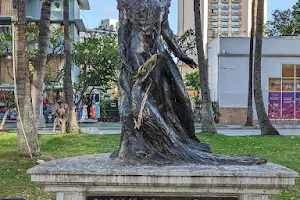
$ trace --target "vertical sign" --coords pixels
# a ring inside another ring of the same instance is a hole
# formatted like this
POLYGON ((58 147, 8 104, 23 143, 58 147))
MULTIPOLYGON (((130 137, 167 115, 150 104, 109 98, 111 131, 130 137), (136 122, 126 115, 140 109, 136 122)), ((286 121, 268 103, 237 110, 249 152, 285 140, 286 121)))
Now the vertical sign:
POLYGON ((286 119, 290 119, 294 118, 294 111, 295 107, 294 98, 294 92, 283 92, 282 95, 282 117, 286 119))
POLYGON ((281 116, 281 92, 269 92, 268 107, 268 117, 271 119, 280 118, 281 116))
POLYGON ((296 92, 296 118, 299 119, 300 119, 300 92, 296 92))

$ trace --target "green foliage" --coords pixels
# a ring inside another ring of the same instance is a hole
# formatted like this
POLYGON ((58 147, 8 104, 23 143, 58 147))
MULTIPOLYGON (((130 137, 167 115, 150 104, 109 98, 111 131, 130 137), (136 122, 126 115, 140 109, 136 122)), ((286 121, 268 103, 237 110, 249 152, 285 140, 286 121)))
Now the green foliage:
POLYGON ((295 5, 291 9, 283 10, 284 11, 279 10, 275 10, 272 14, 273 19, 267 23, 267 33, 269 36, 288 35, 300 34, 300 14, 299 16, 300 10, 300 0, 297 1, 295 5))
POLYGON ((88 86, 102 86, 103 89, 108 88, 116 84, 118 79, 118 70, 120 66, 120 59, 118 49, 117 38, 117 34, 113 33, 100 32, 95 34, 91 34, 83 38, 83 40, 75 44, 74 45, 74 50, 72 54, 72 59, 76 65, 78 65, 80 68, 79 82, 74 85, 75 89, 84 93, 88 86))
POLYGON ((106 101, 102 99, 100 101, 101 115, 101 121, 103 122, 107 121, 106 105, 106 101))
MULTIPOLYGON (((70 134, 64 135, 60 134, 40 135, 39 140, 42 152, 42 157, 32 159, 21 156, 17 154, 17 137, 15 133, 7 133, 0 136, 0 194, 2 198, 11 197, 21 197, 30 200, 55 200, 55 193, 45 192, 42 186, 31 182, 29 177, 26 173, 27 169, 37 165, 36 160, 39 159, 48 160, 79 155, 106 153, 114 151, 119 146, 119 135, 103 135, 81 134, 70 134)), ((300 136, 250 136, 236 137, 220 135, 201 135, 198 136, 202 142, 207 142, 212 145, 214 153, 220 154, 240 156, 247 155, 256 155, 264 158, 271 162, 283 165, 300 173, 300 160, 296 159, 300 151, 300 136)), ((277 200, 300 199, 300 178, 297 178, 296 185, 284 190, 281 194, 270 197, 271 200, 277 200)))
POLYGON ((12 40, 11 27, 2 27, 0 30, 0 61, 2 61, 6 59, 11 54, 12 50, 12 40))
MULTIPOLYGON (((38 25, 34 23, 29 23, 27 26, 26 30, 26 34, 28 51, 29 67, 31 72, 33 73, 34 69, 34 60, 36 55, 38 51, 38 25)), ((63 34, 62 34, 60 29, 59 29, 54 28, 50 29, 50 36, 49 51, 47 57, 47 64, 49 64, 49 61, 53 58, 58 54, 63 53, 63 34)), ((12 34, 11 27, 5 28, 7 29, 2 28, 3 31, 0 31, 0 61, 4 61, 6 60, 7 56, 11 56, 12 48, 12 34)), ((50 73, 46 68, 45 81, 46 83, 50 82, 50 73)))
POLYGON ((197 48, 195 38, 195 34, 193 29, 189 29, 185 31, 183 35, 179 36, 177 41, 180 46, 182 51, 187 55, 197 55, 197 48))
POLYGON ((186 85, 188 89, 192 90, 196 90, 199 91, 200 89, 200 74, 198 70, 196 71, 185 75, 184 82, 185 80, 185 85, 186 85))

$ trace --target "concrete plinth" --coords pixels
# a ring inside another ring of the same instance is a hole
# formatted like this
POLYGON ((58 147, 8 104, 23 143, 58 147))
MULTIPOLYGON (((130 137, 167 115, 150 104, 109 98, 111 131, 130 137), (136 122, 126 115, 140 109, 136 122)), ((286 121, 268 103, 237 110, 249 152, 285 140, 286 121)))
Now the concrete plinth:
POLYGON ((43 128, 46 127, 46 123, 44 115, 39 115, 37 123, 39 128, 43 128))
POLYGON ((172 197, 199 197, 235 197, 241 200, 267 200, 269 195, 278 193, 287 186, 295 184, 295 180, 298 175, 296 172, 282 166, 271 163, 259 166, 246 166, 228 165, 216 166, 191 164, 176 166, 158 166, 136 165, 129 165, 117 160, 111 160, 108 154, 103 154, 99 155, 89 155, 56 160, 42 164, 28 170, 32 181, 45 185, 46 191, 53 191, 57 193, 57 200, 86 200, 88 196, 152 196, 161 197, 165 196, 172 197))

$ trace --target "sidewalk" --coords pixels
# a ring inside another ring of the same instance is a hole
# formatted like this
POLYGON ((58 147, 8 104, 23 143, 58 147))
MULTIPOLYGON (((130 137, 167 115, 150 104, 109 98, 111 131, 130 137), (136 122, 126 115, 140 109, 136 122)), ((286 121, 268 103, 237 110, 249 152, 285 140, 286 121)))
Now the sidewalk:
MULTIPOLYGON (((104 133, 120 133, 122 127, 122 123, 118 122, 104 122, 88 123, 84 123, 80 122, 79 126, 82 132, 90 133, 94 133, 96 134, 99 132, 106 134, 104 133)), ((236 134, 240 133, 242 134, 247 133, 254 134, 260 134, 260 130, 258 125, 251 127, 247 127, 239 125, 220 124, 216 124, 219 133, 229 133, 236 134)), ((279 132, 289 133, 287 132, 294 133, 298 133, 298 131, 300 135, 300 125, 295 126, 289 125, 285 125, 281 126, 277 125, 274 125, 277 130, 285 130, 279 132)), ((53 124, 51 123, 47 123, 45 128, 39 128, 39 133, 50 133, 52 132, 53 124)), ((15 122, 13 123, 6 123, 5 128, 7 130, 16 131, 16 124, 15 122)), ((199 123, 195 123, 195 130, 197 133, 201 132, 201 124, 199 123)), ((57 133, 59 133, 61 129, 58 129, 57 133)))

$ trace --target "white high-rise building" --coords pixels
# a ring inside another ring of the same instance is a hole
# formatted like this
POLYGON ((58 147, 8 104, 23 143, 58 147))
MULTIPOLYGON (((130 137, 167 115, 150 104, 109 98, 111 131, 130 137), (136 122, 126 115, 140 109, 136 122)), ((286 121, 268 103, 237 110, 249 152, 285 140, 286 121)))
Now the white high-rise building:
MULTIPOLYGON (((225 37, 245 37, 250 35, 252 19, 251 11, 252 9, 252 0, 200 0, 200 7, 203 37, 205 47, 207 43, 213 39, 220 36, 225 37)), ((181 35, 187 30, 191 28, 194 29, 194 0, 178 0, 178 34, 181 35)), ((267 0, 265 0, 265 22, 267 22, 267 0)))

